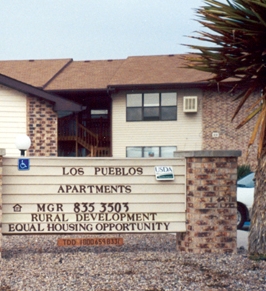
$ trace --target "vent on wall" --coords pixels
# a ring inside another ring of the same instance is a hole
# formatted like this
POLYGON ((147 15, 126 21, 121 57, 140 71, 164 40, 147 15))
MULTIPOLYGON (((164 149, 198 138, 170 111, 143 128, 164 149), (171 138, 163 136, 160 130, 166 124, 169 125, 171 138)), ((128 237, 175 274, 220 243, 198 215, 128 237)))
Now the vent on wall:
POLYGON ((197 96, 184 96, 183 99, 183 112, 190 113, 190 112, 194 113, 192 112, 197 112, 198 103, 197 100, 197 96))

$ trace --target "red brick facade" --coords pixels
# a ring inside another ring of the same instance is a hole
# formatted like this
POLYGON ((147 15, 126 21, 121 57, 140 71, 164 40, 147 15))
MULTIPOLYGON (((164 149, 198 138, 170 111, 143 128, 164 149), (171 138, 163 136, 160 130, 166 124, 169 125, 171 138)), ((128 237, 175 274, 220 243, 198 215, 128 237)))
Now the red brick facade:
POLYGON ((249 140, 255 123, 255 119, 246 124, 240 129, 236 130, 237 125, 242 121, 247 114, 247 110, 250 106, 252 102, 252 99, 247 101, 247 103, 239 113, 235 119, 231 121, 234 113, 240 100, 234 101, 236 94, 230 95, 228 92, 230 88, 223 87, 218 90, 218 88, 212 87, 211 89, 204 91, 204 97, 202 102, 203 116, 203 150, 242 150, 242 155, 238 160, 238 164, 250 164, 254 170, 257 164, 257 143, 250 147, 248 159, 246 160, 247 149, 249 140), (220 137, 213 137, 213 133, 218 133, 220 137))
POLYGON ((218 151, 214 152, 210 151, 199 151, 197 152, 176 152, 176 157, 185 156, 187 165, 187 202, 187 232, 177 234, 177 250, 182 251, 196 253, 236 253, 237 247, 237 219, 236 196, 237 158, 241 152, 231 151, 218 151))
POLYGON ((27 120, 28 134, 30 138, 32 143, 28 153, 31 156, 57 156, 57 113, 53 109, 53 105, 46 101, 39 98, 32 97, 28 97, 27 104, 28 110, 27 120))

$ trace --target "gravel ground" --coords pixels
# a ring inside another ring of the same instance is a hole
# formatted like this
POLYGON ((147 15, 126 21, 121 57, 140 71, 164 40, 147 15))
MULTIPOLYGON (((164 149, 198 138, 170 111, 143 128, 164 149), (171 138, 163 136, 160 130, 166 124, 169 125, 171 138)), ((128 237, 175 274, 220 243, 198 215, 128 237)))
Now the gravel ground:
MULTIPOLYGON (((57 236, 3 236, 3 248, 0 272, 1 282, 0 290, 46 290, 50 291, 75 290, 99 290, 104 291, 135 290, 196 290, 218 290, 235 291, 240 290, 257 291, 266 289, 266 261, 253 261, 249 260, 245 249, 238 249, 238 254, 233 255, 227 254, 218 255, 212 254, 197 255, 177 252, 175 246, 175 236, 171 234, 141 235, 121 235, 124 239, 124 246, 100 247, 57 247, 57 236)), ((77 237, 91 237, 78 235, 77 237)))

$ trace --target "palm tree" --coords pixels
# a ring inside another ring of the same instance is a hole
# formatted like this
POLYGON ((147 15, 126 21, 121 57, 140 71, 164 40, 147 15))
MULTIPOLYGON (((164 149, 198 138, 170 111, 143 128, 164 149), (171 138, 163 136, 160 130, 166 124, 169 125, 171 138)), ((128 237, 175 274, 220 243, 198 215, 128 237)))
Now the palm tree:
POLYGON ((266 143, 266 0, 226 0, 222 3, 214 0, 204 0, 205 4, 197 10, 197 15, 201 18, 197 21, 209 30, 206 32, 197 32, 198 36, 192 38, 202 41, 211 43, 211 46, 197 45, 186 45, 191 48, 197 50, 197 53, 190 53, 187 59, 187 66, 191 68, 207 72, 212 73, 211 77, 208 81, 218 83, 231 77, 236 81, 235 85, 240 89, 240 93, 235 99, 239 101, 232 119, 237 115, 245 103, 252 95, 256 94, 253 104, 250 108, 243 121, 239 124, 237 128, 241 127, 252 119, 256 117, 256 122, 249 142, 248 147, 254 143, 258 135, 258 152, 257 154, 258 164, 255 175, 256 183, 249 238, 249 253, 251 257, 266 258, 266 143), (261 93, 257 95, 258 88, 261 93))

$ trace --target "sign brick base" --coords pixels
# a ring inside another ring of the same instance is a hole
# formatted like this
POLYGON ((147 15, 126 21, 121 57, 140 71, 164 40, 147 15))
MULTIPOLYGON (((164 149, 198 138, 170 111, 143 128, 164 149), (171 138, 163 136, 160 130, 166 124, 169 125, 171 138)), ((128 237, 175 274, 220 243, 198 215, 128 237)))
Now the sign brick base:
POLYGON ((184 233, 177 233, 177 250, 186 252, 199 253, 236 253, 237 249, 237 204, 236 195, 237 165, 237 158, 241 155, 240 151, 192 151, 188 152, 176 152, 174 157, 185 157, 187 168, 187 202, 187 231, 184 233))

